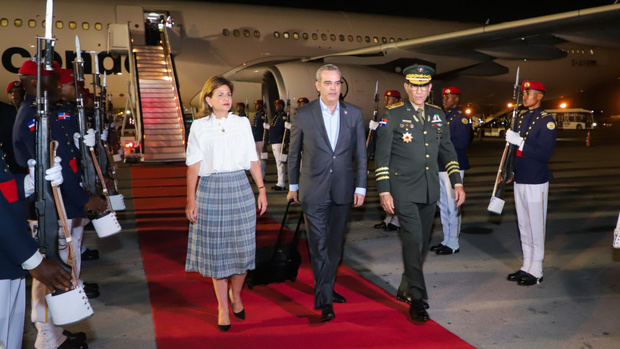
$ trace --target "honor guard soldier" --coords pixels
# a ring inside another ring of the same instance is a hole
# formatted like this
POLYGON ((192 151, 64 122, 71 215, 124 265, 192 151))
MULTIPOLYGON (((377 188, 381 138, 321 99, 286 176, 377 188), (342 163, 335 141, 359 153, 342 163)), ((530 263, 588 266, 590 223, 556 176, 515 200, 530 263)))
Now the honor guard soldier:
POLYGON ((465 194, 460 177, 456 151, 450 140, 449 128, 443 112, 439 107, 425 103, 432 87, 431 82, 434 69, 425 65, 412 65, 403 70, 406 79, 404 86, 409 98, 408 102, 395 107, 388 107, 381 118, 377 133, 377 141, 375 161, 376 165, 375 174, 381 205, 388 214, 397 214, 400 225, 399 234, 402 244, 404 271, 399 293, 411 303, 410 314, 414 320, 426 321, 430 318, 426 310, 428 296, 423 273, 423 262, 428 250, 429 238, 439 193, 438 158, 446 164, 445 168, 454 188, 458 207, 465 201, 465 194))
MULTIPOLYGON (((0 348, 21 348, 24 327, 26 290, 25 275, 28 271, 36 279, 51 289, 69 290, 71 286, 71 276, 54 262, 46 260, 38 250, 38 244, 29 234, 29 229, 24 212, 22 199, 34 193, 34 174, 30 175, 20 174, 14 175, 6 161, 6 156, 0 148, 0 220, 2 224, 0 231, 0 298, 1 302, 0 311, 0 348)), ((46 177, 55 185, 62 183, 62 177, 60 165, 58 164, 46 171, 46 177)))
POLYGON ((276 162, 277 174, 277 183, 271 188, 276 191, 282 191, 286 190, 285 184, 286 170, 286 163, 281 161, 282 151, 282 143, 285 127, 285 123, 288 121, 286 112, 284 110, 284 101, 278 98, 274 103, 275 107, 275 111, 269 127, 269 144, 271 145, 273 154, 276 162))
POLYGON ((241 102, 237 102, 235 106, 235 114, 237 114, 239 116, 247 117, 247 115, 245 111, 245 104, 241 102))
POLYGON ((519 116, 515 125, 515 130, 506 130, 506 141, 517 147, 513 170, 515 204, 523 256, 523 264, 517 272, 508 275, 508 280, 515 281, 520 285, 528 286, 537 284, 543 281, 543 275, 542 264, 544 256, 545 230, 548 197, 549 181, 553 178, 547 164, 553 153, 556 141, 557 132, 555 120, 552 115, 547 113, 540 107, 545 91, 545 87, 540 81, 526 81, 522 82, 523 100, 523 106, 528 109, 519 116))
MULTIPOLYGON (((35 116, 37 112, 37 106, 35 102, 37 80, 36 75, 37 68, 35 62, 28 60, 21 67, 19 71, 20 77, 26 93, 26 97, 19 109, 13 131, 14 148, 17 162, 22 166, 27 166, 29 159, 34 159, 36 154, 35 143, 35 116)), ((45 285, 35 280, 32 285, 31 318, 38 332, 34 347, 38 349, 57 348, 87 348, 86 337, 84 332, 72 333, 52 324, 47 315, 47 306, 45 301, 46 289, 45 285)), ((50 128, 52 135, 52 139, 56 139, 66 147, 68 141, 73 148, 73 133, 69 133, 71 138, 64 138, 54 126, 54 119, 60 117, 54 104, 60 100, 61 92, 59 81, 60 66, 54 61, 56 69, 51 72, 41 69, 41 85, 43 90, 47 91, 48 99, 50 106, 50 128)), ((74 200, 83 200, 84 198, 77 199, 74 194, 79 192, 79 180, 72 174, 71 161, 65 160, 64 172, 67 176, 60 187, 66 207, 76 204, 74 200)), ((59 254, 62 258, 66 258, 66 250, 60 249, 59 254)), ((59 155, 63 157, 63 150, 59 148, 59 155)), ((64 239, 59 239, 59 244, 63 243, 64 239)), ((64 159, 68 159, 66 154, 64 159)))
POLYGON ((261 159, 261 154, 263 149, 264 143, 264 131, 265 133, 264 124, 266 123, 265 118, 265 114, 263 102, 261 99, 255 101, 255 106, 256 112, 252 121, 251 126, 252 131, 256 147, 257 155, 261 165, 262 175, 264 180, 265 174, 265 166, 266 168, 265 159, 261 159))
POLYGON ((309 103, 309 102, 308 98, 304 97, 299 97, 297 101, 297 108, 299 108, 309 103))
MULTIPOLYGON (((399 229, 400 225, 398 221, 398 217, 393 214, 386 213, 386 217, 379 223, 374 225, 374 229, 382 229, 385 231, 395 231, 399 229)), ((396 107, 402 105, 400 92, 396 90, 386 90, 384 94, 384 98, 385 108, 392 107, 396 107)))
MULTIPOLYGON (((440 198, 438 203, 442 225, 443 235, 443 241, 437 245, 431 246, 430 250, 435 252, 439 255, 448 255, 460 252, 459 241, 459 237, 461 229, 461 216, 454 199, 454 194, 445 165, 440 158, 439 163, 439 172, 440 198)), ((469 169, 470 167, 466 153, 466 149, 470 145, 472 133, 472 128, 469 118, 460 111, 459 107, 459 103, 461 92, 457 87, 449 87, 442 90, 443 107, 450 132, 450 138, 453 144, 457 154, 460 171, 461 180, 463 180, 465 170, 469 169)))

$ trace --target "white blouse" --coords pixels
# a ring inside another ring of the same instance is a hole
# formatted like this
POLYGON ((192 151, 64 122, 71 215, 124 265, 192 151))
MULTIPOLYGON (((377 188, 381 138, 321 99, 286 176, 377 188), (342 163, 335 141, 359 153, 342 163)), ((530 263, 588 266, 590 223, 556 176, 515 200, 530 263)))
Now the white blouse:
POLYGON ((258 161, 253 135, 248 118, 229 113, 226 118, 216 119, 213 114, 194 121, 191 126, 186 153, 186 165, 189 166, 201 161, 198 176, 208 176, 213 173, 249 170, 251 161, 258 161))

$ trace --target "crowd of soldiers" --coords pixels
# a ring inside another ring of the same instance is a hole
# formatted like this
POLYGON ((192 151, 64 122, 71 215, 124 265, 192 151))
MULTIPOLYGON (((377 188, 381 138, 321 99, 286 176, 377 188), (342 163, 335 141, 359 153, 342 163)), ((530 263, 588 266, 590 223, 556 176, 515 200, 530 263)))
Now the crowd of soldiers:
POLYGON ((112 210, 108 195, 115 191, 115 172, 111 155, 108 150, 108 139, 115 138, 114 129, 109 106, 105 106, 105 94, 93 95, 71 69, 61 69, 55 61, 51 70, 28 59, 19 69, 18 80, 9 83, 6 91, 12 106, 2 110, 0 141, 0 202, 2 206, 0 213, 4 226, 0 235, 0 298, 2 302, 0 318, 0 347, 21 349, 25 314, 25 274, 32 275, 31 320, 38 331, 34 348, 88 348, 86 336, 83 332, 73 333, 55 325, 45 298, 47 294, 59 294, 77 287, 81 288, 89 299, 99 297, 98 283, 83 282, 79 277, 83 260, 99 259, 98 251, 87 249, 82 243, 84 229, 90 221, 112 210), (41 230, 38 224, 42 208, 35 204, 35 188, 45 188, 46 184, 39 186, 38 180, 50 182, 52 188, 59 188, 60 208, 53 215, 58 218, 57 240, 49 243, 47 255, 41 253, 41 230), (37 148, 49 146, 37 142, 37 126, 41 117, 37 96, 46 96, 49 139, 58 145, 52 151, 53 162, 45 172, 45 179, 35 176, 37 148), (96 187, 87 191, 84 174, 86 166, 101 167, 101 176, 95 179, 96 187), (78 110, 82 110, 87 129, 80 131, 78 110), (95 114, 102 111, 103 122, 96 127, 95 114), (81 151, 89 151, 94 155, 85 162, 81 151))

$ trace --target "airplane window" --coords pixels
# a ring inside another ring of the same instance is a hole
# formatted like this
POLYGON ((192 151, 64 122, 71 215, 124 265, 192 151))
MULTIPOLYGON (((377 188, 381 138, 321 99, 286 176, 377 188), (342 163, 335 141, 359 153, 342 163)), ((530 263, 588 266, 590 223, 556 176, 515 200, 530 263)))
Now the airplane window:
POLYGON ((323 33, 322 35, 321 33, 321 39, 324 41, 328 40, 327 39, 327 34, 323 33))
POLYGON ((382 37, 381 41, 383 42, 381 43, 387 43, 387 38, 386 37, 382 37))
POLYGON ((103 27, 101 23, 95 23, 95 24, 94 28, 98 31, 100 31, 104 28, 103 27))
POLYGON ((397 41, 403 41, 403 39, 402 38, 398 38, 397 41))
POLYGON ((330 34, 330 38, 332 41, 336 41, 336 35, 334 34, 330 34))
POLYGON ((312 33, 312 39, 314 40, 318 40, 318 34, 316 33, 312 33))
POLYGON ((594 50, 592 49, 589 50, 590 55, 594 55, 594 50))
POLYGON ((9 22, 7 18, 3 18, 1 19, 0 20, 0 26, 6 27, 6 25, 7 27, 9 22))
POLYGON ((90 27, 89 23, 87 22, 82 22, 82 29, 84 30, 88 30, 90 27))
POLYGON ((36 20, 32 19, 28 20, 28 27, 31 28, 35 28, 36 26, 36 20))
POLYGON ((229 36, 230 34, 230 33, 229 29, 225 28, 222 31, 222 35, 225 36, 229 36))
POLYGON ((283 34, 283 38, 288 39, 289 39, 290 35, 288 32, 284 32, 283 34))
POLYGON ((280 38, 280 33, 276 31, 273 33, 273 34, 275 38, 280 38))
POLYGON ((304 32, 302 35, 302 37, 304 40, 308 40, 309 36, 307 35, 309 34, 304 32))
POLYGON ((361 43, 363 40, 361 36, 359 35, 356 36, 356 41, 359 43, 361 43))
POLYGON ((21 27, 23 23, 22 19, 17 18, 17 19, 14 20, 14 25, 17 27, 21 27))
POLYGON ((299 33, 295 32, 293 34, 293 39, 298 40, 299 38, 299 33))
POLYGON ((376 36, 374 36, 373 39, 373 43, 378 43, 379 42, 379 38, 376 36))
POLYGON ((339 40, 341 41, 345 41, 345 36, 342 34, 339 35, 339 40))
POLYGON ((240 31, 238 29, 234 29, 233 32, 233 36, 238 37, 240 36, 240 31))
POLYGON ((347 38, 347 39, 349 42, 353 42, 354 40, 353 36, 352 35, 348 35, 347 38))
POLYGON ((55 25, 57 29, 63 29, 64 25, 65 24, 61 21, 56 21, 55 25))
POLYGON ((244 37, 249 38, 251 34, 249 30, 248 31, 247 29, 243 31, 243 33, 244 37))
POLYGON ((394 43, 395 41, 396 40, 392 37, 390 37, 389 40, 390 43, 394 43))
POLYGON ((254 37, 256 38, 260 38, 260 31, 256 30, 254 32, 254 37))
POLYGON ((365 36, 365 40, 368 44, 371 40, 369 36, 365 36))
POLYGON ((77 27, 77 26, 76 22, 72 21, 71 20, 68 24, 69 29, 75 30, 77 27))

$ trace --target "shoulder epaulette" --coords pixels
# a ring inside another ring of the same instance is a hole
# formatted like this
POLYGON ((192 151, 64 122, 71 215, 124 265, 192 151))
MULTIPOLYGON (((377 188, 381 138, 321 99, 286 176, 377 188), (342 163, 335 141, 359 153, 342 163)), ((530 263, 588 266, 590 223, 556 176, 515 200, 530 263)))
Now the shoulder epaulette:
POLYGON ((428 103, 424 103, 427 105, 434 108, 442 110, 441 109, 439 106, 428 103))
POLYGON ((386 109, 392 109, 403 106, 404 104, 405 103, 401 101, 401 102, 396 103, 386 107, 386 109))

